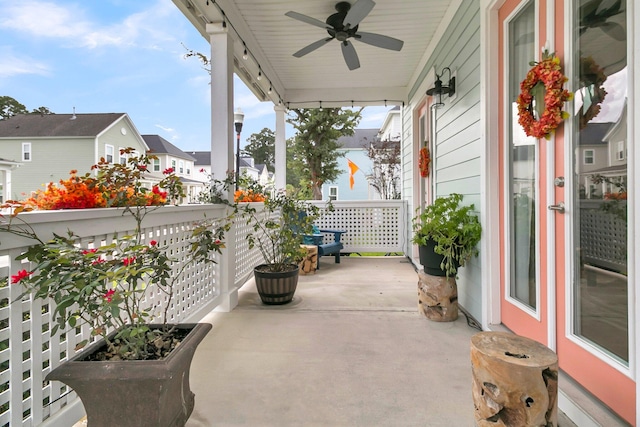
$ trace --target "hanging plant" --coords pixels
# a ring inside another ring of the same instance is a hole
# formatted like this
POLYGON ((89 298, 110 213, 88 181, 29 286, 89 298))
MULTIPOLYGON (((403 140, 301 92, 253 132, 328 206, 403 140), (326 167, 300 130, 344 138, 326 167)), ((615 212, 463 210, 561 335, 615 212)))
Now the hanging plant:
POLYGON ((583 95, 583 104, 578 112, 579 128, 580 130, 584 129, 589 122, 598 115, 601 109, 601 105, 607 93, 602 84, 608 79, 603 68, 598 65, 591 56, 580 58, 580 64, 581 68, 580 72, 581 82, 585 91, 589 93, 590 105, 585 110, 584 97, 583 95))
POLYGON ((430 156, 429 149, 425 146, 420 149, 419 156, 419 168, 421 177, 425 178, 429 176, 430 156))
POLYGON ((542 61, 538 63, 532 62, 533 68, 528 72, 526 77, 520 84, 521 92, 517 99, 519 123, 523 128, 527 136, 549 139, 551 135, 563 120, 569 117, 568 113, 562 111, 563 104, 572 98, 571 92, 563 89, 563 84, 567 81, 567 77, 562 73, 559 58, 545 50, 542 55, 542 61))

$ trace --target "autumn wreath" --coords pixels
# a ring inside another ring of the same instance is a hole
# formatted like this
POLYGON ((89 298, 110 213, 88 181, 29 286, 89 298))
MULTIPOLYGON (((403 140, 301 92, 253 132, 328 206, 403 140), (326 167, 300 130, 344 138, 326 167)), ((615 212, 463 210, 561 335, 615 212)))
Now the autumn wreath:
POLYGON ((562 111, 563 104, 571 98, 570 92, 561 88, 568 78, 562 73, 559 58, 545 50, 542 55, 542 61, 532 63, 533 67, 527 74, 526 78, 520 84, 521 92, 517 99, 519 122, 528 136, 549 139, 551 135, 563 120, 569 117, 567 113, 562 111), (534 108, 539 120, 534 117, 534 108))
POLYGON ((419 156, 419 168, 421 177, 425 178, 429 176, 430 156, 429 150, 426 146, 420 149, 419 156))

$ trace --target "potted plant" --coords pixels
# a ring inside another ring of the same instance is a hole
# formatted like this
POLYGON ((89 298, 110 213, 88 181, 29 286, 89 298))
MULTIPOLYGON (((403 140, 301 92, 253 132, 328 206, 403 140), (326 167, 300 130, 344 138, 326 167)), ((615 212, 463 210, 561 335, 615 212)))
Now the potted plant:
POLYGON ((473 204, 461 207, 462 195, 454 193, 446 197, 437 198, 432 204, 422 209, 418 208, 412 222, 414 234, 412 241, 420 247, 420 261, 426 273, 437 276, 447 276, 456 275, 458 267, 463 266, 473 256, 477 256, 478 252, 476 247, 481 237, 481 226, 477 217, 473 212, 475 208, 473 204))
MULTIPOLYGON (((5 203, 2 207, 11 213, 0 217, 0 231, 33 240, 34 244, 16 259, 29 261, 29 267, 11 276, 11 284, 22 285, 27 293, 47 301, 51 306, 55 324, 51 334, 88 324, 93 336, 99 339, 48 374, 46 380, 60 380, 76 391, 83 402, 91 427, 152 425, 183 426, 194 407, 194 396, 189 387, 189 367, 196 347, 212 327, 208 324, 167 324, 167 309, 160 313, 158 307, 148 306, 145 299, 150 289, 158 289, 164 294, 166 307, 170 305, 174 285, 182 273, 190 264, 213 262, 212 254, 222 252, 224 233, 230 229, 232 218, 210 219, 192 224, 189 255, 181 260, 171 257, 163 245, 143 231, 143 220, 147 214, 170 201, 177 201, 182 195, 182 185, 172 169, 165 170, 165 177, 150 188, 145 187, 146 172, 153 156, 129 157, 127 164, 112 164, 101 160, 94 168, 96 173, 77 176, 75 172, 58 187, 52 184, 26 201, 5 203), (70 231, 64 236, 54 234, 52 238, 45 239, 38 235, 28 221, 28 212, 37 209, 83 208, 90 207, 121 207, 124 215, 130 215, 135 225, 134 232, 126 236, 114 236, 113 240, 87 243, 70 231)), ((76 351, 89 343, 85 340, 77 346, 76 351)), ((132 149, 124 149, 123 154, 133 155, 132 149)))
MULTIPOLYGON (((241 207, 242 216, 246 219, 246 223, 252 230, 247 236, 250 249, 257 248, 261 254, 264 262, 254 268, 254 275, 258 292, 263 303, 268 304, 286 304, 292 300, 297 286, 299 271, 299 263, 304 257, 307 251, 302 247, 304 235, 313 234, 313 223, 318 217, 320 208, 297 198, 297 195, 282 190, 274 192, 266 197, 261 207, 256 207, 251 204, 246 204, 241 207)), ((264 193, 258 189, 257 193, 264 193)))

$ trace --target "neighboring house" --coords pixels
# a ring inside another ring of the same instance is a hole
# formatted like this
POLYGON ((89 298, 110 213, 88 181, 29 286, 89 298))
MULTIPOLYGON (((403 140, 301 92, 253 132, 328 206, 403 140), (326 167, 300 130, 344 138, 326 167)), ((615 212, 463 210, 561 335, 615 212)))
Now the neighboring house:
POLYGON ((68 179, 70 170, 77 170, 79 175, 90 172, 92 166, 102 158, 114 162, 126 162, 126 157, 120 155, 120 148, 132 147, 139 153, 144 153, 148 148, 145 142, 126 113, 97 113, 93 114, 25 114, 13 116, 8 119, 0 120, 0 152, 4 158, 9 158, 21 162, 21 167, 12 170, 12 178, 10 199, 21 199, 29 196, 33 191, 41 189, 50 182, 56 183, 63 179, 68 179))
POLYGON ((366 146, 371 143, 377 141, 379 129, 355 129, 353 135, 349 136, 343 136, 338 139, 338 144, 340 145, 339 152, 344 153, 344 156, 337 159, 338 167, 342 172, 333 182, 325 182, 322 187, 323 200, 366 200, 379 199, 376 195, 376 191, 370 186, 367 177, 373 167, 373 163, 367 155, 366 146), (358 169, 353 175, 353 188, 350 184, 350 176, 349 161, 356 165, 358 169))
MULTIPOLYGON (((263 164, 255 164, 254 159, 250 157, 240 157, 240 174, 241 176, 245 175, 252 178, 264 187, 269 187, 273 185, 273 173, 268 171, 268 168, 263 164)), ((194 179, 203 182, 208 182, 210 178, 211 168, 211 151, 188 151, 189 155, 194 158, 194 179)), ((223 177, 219 178, 216 179, 223 179, 223 177)))
POLYGON ((380 140, 396 141, 400 141, 402 136, 401 110, 400 106, 396 106, 387 112, 383 123, 379 131, 378 135, 380 140))
POLYGON ((0 204, 8 200, 12 199, 11 195, 12 193, 12 171, 21 165, 21 163, 1 158, 0 159, 0 204))
POLYGON ((607 123, 591 123, 587 124, 584 135, 580 140, 579 151, 576 155, 576 161, 579 162, 581 193, 582 197, 587 198, 602 198, 604 193, 601 184, 594 183, 591 177, 599 171, 610 166, 610 160, 608 144, 605 138, 614 124, 607 121, 607 123))
POLYGON ((167 169, 172 168, 181 181, 186 198, 184 202, 189 203, 193 203, 197 201, 197 196, 201 191, 206 180, 200 180, 200 174, 195 173, 196 165, 195 167, 196 158, 186 153, 159 135, 141 135, 149 148, 149 153, 158 157, 151 164, 151 173, 156 174, 160 174, 167 169))

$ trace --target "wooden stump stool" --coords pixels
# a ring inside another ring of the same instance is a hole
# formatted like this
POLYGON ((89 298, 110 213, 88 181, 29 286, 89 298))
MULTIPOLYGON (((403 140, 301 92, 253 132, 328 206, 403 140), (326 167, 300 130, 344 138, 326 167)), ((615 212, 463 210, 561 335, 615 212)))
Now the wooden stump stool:
POLYGON ((419 271, 418 292, 418 309, 427 318, 434 321, 453 321, 457 319, 458 315, 458 308, 457 285, 454 277, 442 277, 430 275, 422 271, 419 271))
POLYGON ((301 245, 306 251, 306 255, 304 259, 300 262, 299 267, 299 271, 301 275, 314 274, 316 270, 317 266, 318 258, 318 247, 315 245, 301 245))
POLYGON ((476 424, 480 427, 511 426, 515 427, 536 426, 557 426, 558 359, 556 354, 545 346, 533 340, 510 333, 502 332, 481 332, 471 337, 472 387, 476 424))

